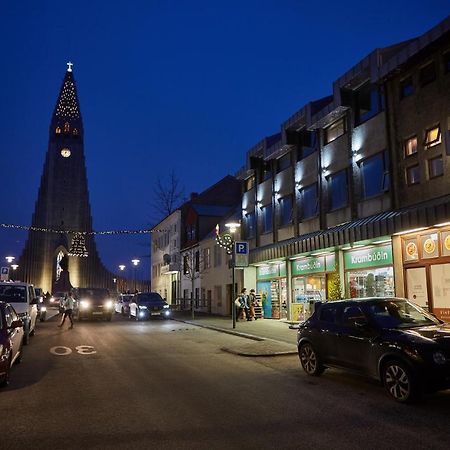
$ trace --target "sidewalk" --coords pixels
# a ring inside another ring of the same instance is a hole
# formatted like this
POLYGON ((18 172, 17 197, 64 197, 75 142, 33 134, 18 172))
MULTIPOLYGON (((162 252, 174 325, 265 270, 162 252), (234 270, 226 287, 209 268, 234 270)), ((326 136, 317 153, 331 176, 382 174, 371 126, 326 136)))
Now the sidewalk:
POLYGON ((296 330, 289 328, 290 324, 289 322, 272 319, 260 319, 248 322, 245 320, 236 321, 236 329, 232 328, 232 319, 229 317, 205 315, 200 313, 196 313, 194 321, 191 317, 190 312, 175 312, 172 318, 178 321, 224 333, 231 334, 245 339, 236 339, 236 343, 231 346, 222 347, 222 350, 231 353, 242 356, 273 356, 297 354, 296 339, 296 330))

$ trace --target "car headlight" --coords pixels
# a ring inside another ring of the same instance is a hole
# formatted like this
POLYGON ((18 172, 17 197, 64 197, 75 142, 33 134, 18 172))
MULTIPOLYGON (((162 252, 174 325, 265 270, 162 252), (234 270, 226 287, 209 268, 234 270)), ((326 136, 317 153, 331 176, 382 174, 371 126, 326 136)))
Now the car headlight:
POLYGON ((439 351, 437 351, 433 353, 433 360, 436 364, 441 365, 445 364, 447 361, 447 359, 443 352, 439 351))
POLYGON ((46 312, 46 307, 44 306, 41 307, 41 312, 46 312))
POLYGON ((105 302, 104 307, 108 309, 113 307, 113 303, 112 300, 109 300, 105 302))
POLYGON ((165 312, 164 310, 164 314, 167 316, 171 315, 170 314, 170 311, 166 310, 165 312))
POLYGON ((83 309, 88 309, 90 306, 90 302, 86 300, 81 300, 80 303, 80 308, 83 309))
POLYGON ((139 305, 139 309, 146 310, 147 308, 147 306, 143 305, 139 305))
POLYGON ((51 297, 50 300, 51 303, 54 303, 55 302, 55 298, 53 297, 51 297))
POLYGON ((171 306, 167 304, 162 306, 164 307, 162 308, 166 308, 166 309, 170 307, 171 306))

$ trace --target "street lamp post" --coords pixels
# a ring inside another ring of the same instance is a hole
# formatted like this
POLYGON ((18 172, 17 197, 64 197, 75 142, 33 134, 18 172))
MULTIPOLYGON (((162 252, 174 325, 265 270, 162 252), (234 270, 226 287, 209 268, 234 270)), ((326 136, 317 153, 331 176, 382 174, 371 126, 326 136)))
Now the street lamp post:
MULTIPOLYGON (((121 286, 122 292, 125 292, 124 286, 125 286, 124 278, 122 274, 121 278, 122 276, 121 286)), ((122 264, 118 266, 120 271, 123 273, 123 272, 126 267, 126 266, 122 264)), ((120 279, 119 277, 119 281, 120 283, 120 279)))
POLYGON ((136 293, 136 275, 137 267, 140 262, 140 260, 138 259, 133 259, 131 261, 134 267, 134 290, 136 293))

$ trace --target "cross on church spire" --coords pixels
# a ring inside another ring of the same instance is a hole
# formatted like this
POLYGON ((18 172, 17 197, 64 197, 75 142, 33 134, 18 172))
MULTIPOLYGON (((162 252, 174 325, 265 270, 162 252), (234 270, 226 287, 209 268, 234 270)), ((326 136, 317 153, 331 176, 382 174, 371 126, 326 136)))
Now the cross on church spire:
POLYGON ((69 62, 67 62, 67 67, 68 65, 67 72, 72 72, 72 70, 73 62, 72 64, 69 60, 69 62))

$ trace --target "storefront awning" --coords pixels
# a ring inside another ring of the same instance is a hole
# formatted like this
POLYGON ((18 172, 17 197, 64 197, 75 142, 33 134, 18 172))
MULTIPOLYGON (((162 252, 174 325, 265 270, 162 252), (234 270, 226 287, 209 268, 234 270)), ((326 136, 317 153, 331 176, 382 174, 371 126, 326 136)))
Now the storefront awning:
POLYGON ((339 225, 325 230, 320 230, 283 241, 254 249, 250 251, 250 263, 257 263, 275 259, 288 257, 332 247, 348 245, 355 242, 378 238, 384 236, 388 236, 411 229, 433 226, 439 223, 450 221, 450 195, 411 207, 385 212, 339 225))

